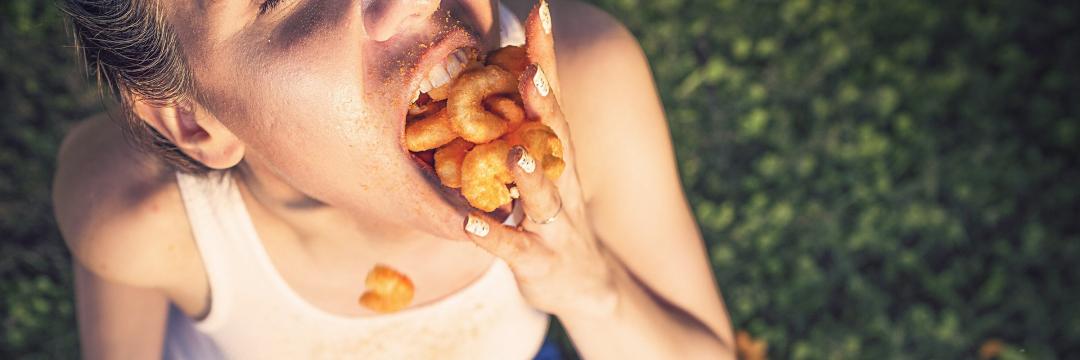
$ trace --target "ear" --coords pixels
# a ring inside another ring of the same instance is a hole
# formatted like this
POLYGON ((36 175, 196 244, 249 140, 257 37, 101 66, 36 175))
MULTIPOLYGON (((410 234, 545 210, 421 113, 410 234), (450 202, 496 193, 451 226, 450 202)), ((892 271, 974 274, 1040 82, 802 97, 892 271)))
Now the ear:
POLYGON ((243 159, 245 148, 243 143, 213 115, 191 100, 183 99, 171 104, 158 104, 135 96, 133 103, 133 110, 137 116, 164 136, 181 151, 193 159, 213 169, 226 169, 236 165, 243 159))

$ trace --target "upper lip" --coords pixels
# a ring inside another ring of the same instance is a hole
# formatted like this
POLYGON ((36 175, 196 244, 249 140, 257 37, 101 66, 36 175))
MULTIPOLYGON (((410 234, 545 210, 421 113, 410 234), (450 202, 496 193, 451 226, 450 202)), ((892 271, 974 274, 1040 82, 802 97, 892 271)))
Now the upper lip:
POLYGON ((459 29, 455 29, 447 32, 430 46, 426 50, 420 57, 417 63, 405 77, 406 83, 405 92, 400 96, 401 100, 404 104, 400 108, 402 115, 406 112, 413 95, 419 87, 420 82, 428 73, 432 68, 442 63, 450 54, 459 49, 470 47, 479 47, 479 42, 475 37, 466 31, 459 29))

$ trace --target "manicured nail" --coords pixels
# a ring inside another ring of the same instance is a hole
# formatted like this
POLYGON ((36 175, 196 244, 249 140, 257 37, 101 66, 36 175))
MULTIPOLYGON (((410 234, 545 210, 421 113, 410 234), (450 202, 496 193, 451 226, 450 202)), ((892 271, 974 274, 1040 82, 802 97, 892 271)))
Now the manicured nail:
POLYGON ((520 197, 520 193, 517 186, 513 186, 509 188, 510 197, 513 199, 517 199, 520 197))
POLYGON ((489 232, 490 229, 487 223, 471 214, 467 216, 467 222, 465 226, 465 230, 475 235, 482 237, 486 236, 489 232))
POLYGON ((543 30, 544 30, 545 34, 550 34, 551 30, 551 20, 550 13, 547 1, 542 1, 539 10, 539 16, 543 30))
POLYGON ((517 165, 524 171, 531 174, 535 171, 536 165, 535 160, 529 155, 527 151, 523 150, 522 149, 521 156, 517 161, 517 165))
POLYGON ((549 94, 549 90, 548 83, 546 79, 545 75, 541 68, 537 65, 536 72, 533 77, 533 81, 534 85, 540 94, 542 96, 546 96, 549 94))

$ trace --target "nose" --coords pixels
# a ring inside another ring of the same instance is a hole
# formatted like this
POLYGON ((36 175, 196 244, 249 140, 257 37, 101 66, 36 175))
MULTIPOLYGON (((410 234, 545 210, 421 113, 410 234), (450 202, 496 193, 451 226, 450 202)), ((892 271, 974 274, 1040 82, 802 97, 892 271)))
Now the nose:
POLYGON ((385 41, 397 34, 407 30, 411 27, 425 21, 438 8, 440 0, 373 0, 366 8, 364 14, 364 25, 369 38, 378 41, 385 41))

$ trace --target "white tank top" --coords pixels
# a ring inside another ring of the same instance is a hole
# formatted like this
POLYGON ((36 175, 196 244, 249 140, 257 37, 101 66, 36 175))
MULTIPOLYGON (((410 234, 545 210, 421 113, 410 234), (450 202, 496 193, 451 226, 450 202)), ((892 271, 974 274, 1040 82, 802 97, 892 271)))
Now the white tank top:
MULTIPOLYGON (((497 258, 482 276, 464 288, 437 301, 389 314, 355 317, 336 315, 315 307, 293 291, 275 269, 260 241, 234 180, 227 172, 216 172, 204 177, 177 173, 177 180, 196 243, 203 260, 211 289, 210 310, 204 320, 192 320, 174 306, 170 306, 163 357, 167 359, 310 359, 531 359, 540 348, 548 325, 548 316, 530 307, 521 296, 507 263, 497 258)), ((504 45, 524 43, 521 22, 500 3, 499 7, 504 45)), ((505 224, 516 225, 523 216, 518 206, 505 224)))

